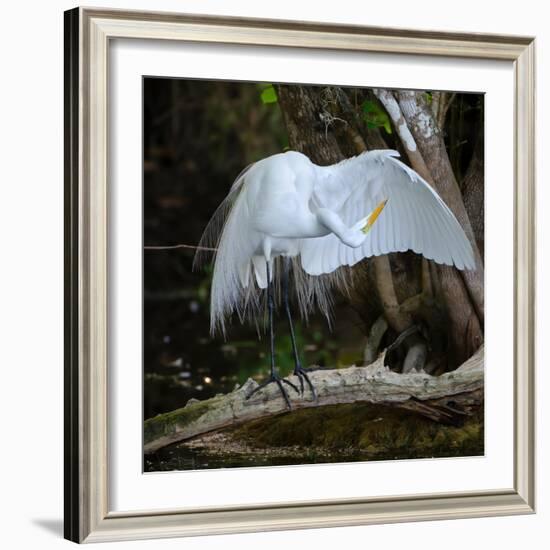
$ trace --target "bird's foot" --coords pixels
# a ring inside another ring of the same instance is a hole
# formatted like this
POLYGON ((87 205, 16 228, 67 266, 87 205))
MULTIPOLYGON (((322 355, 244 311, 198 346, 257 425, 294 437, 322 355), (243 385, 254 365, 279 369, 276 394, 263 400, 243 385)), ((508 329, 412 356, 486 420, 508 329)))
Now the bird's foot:
POLYGON ((289 396, 283 385, 286 384, 295 390, 297 394, 301 394, 297 386, 291 382, 284 378, 280 378, 277 373, 272 373, 270 377, 255 388, 252 392, 247 395, 245 399, 247 400, 253 396, 256 393, 268 385, 272 383, 276 383, 284 399, 289 410, 293 409, 292 408, 289 396))
POLYGON ((305 368, 298 364, 295 368, 293 372, 294 375, 297 376, 300 382, 300 394, 303 395, 304 391, 304 381, 308 386, 312 394, 314 401, 317 401, 318 397, 314 386, 309 377, 308 374, 317 370, 322 370, 329 369, 329 367, 319 367, 321 366, 305 368))

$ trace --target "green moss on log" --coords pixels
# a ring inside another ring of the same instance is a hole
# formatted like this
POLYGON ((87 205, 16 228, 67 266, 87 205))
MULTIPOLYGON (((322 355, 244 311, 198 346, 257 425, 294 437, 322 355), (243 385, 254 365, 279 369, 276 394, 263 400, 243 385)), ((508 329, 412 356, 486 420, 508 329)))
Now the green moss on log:
POLYGON ((462 427, 443 425, 412 413, 394 407, 366 404, 346 404, 299 410, 290 414, 254 421, 233 430, 232 440, 245 442, 258 448, 313 447, 336 451, 352 450, 366 454, 374 458, 410 458, 430 456, 469 456, 484 454, 484 442, 483 413, 482 409, 467 419, 462 427))
POLYGON ((144 423, 144 443, 146 444, 157 439, 171 434, 177 432, 178 426, 185 427, 189 426, 204 415, 210 410, 215 407, 220 398, 215 397, 207 400, 195 402, 191 405, 165 413, 156 416, 148 419, 144 423))

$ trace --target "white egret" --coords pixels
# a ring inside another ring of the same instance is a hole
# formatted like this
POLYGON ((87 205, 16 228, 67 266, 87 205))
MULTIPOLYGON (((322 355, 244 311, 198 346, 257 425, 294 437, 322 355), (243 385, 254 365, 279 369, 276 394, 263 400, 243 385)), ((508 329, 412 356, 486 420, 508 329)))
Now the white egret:
POLYGON ((472 247, 455 216, 431 186, 413 170, 398 160, 398 152, 390 150, 377 150, 364 153, 330 166, 321 167, 299 152, 290 151, 265 158, 249 166, 237 177, 226 198, 214 214, 203 235, 199 246, 216 248, 210 303, 211 332, 225 332, 226 319, 236 312, 242 322, 245 317, 256 318, 262 309, 260 297, 266 288, 271 358, 271 376, 255 389, 254 393, 272 382, 277 384, 289 408, 290 402, 284 383, 299 391, 296 386, 278 375, 275 365, 273 321, 276 294, 282 285, 282 296, 291 334, 295 365, 294 374, 298 376, 303 394, 304 379, 315 397, 315 391, 299 359, 289 304, 289 276, 293 276, 293 286, 303 318, 316 306, 327 315, 330 309, 332 286, 345 284, 345 276, 339 266, 352 266, 364 258, 394 252, 411 250, 441 264, 454 265, 459 269, 475 269, 472 247))

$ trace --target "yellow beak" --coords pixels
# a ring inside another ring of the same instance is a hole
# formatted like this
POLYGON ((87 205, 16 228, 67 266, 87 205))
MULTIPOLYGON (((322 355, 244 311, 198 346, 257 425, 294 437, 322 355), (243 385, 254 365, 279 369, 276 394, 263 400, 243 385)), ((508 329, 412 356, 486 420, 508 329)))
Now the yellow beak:
POLYGON ((370 230, 386 205, 388 198, 379 204, 372 212, 367 219, 367 222, 363 228, 361 229, 363 233, 367 234, 370 230))

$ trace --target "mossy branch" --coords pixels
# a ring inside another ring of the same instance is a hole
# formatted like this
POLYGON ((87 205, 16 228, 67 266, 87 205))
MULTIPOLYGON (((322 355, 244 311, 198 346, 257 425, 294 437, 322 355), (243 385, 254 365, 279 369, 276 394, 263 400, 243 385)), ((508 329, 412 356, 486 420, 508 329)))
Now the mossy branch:
MULTIPOLYGON (((450 396, 456 396, 455 401, 461 396, 479 394, 484 382, 483 348, 479 348, 475 355, 454 371, 435 377, 422 372, 396 373, 384 366, 382 355, 370 366, 316 371, 309 374, 318 394, 318 400, 314 401, 308 392, 303 397, 289 393, 293 409, 359 402, 399 406, 414 410, 437 421, 452 423, 459 417, 468 413, 436 402, 450 396)), ((148 453, 175 442, 186 440, 202 434, 245 423, 249 421, 285 413, 289 414, 277 387, 273 383, 250 398, 245 399, 258 384, 249 378, 243 386, 228 394, 220 395, 207 400, 190 402, 184 407, 146 420, 144 426, 144 451, 148 453)), ((292 376, 290 380, 300 384, 292 376)))

